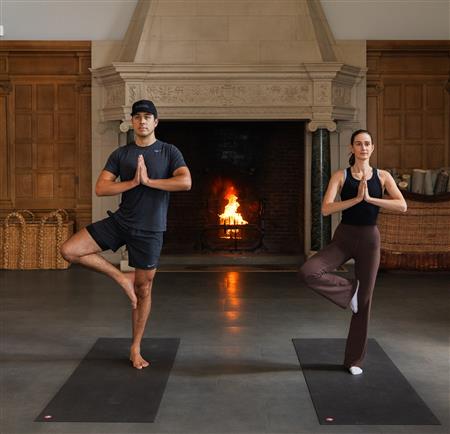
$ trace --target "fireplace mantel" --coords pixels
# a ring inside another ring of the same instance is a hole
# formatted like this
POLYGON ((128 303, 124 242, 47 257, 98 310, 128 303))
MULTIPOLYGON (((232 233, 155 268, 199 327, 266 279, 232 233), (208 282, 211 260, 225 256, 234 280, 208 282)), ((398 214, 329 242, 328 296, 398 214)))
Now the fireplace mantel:
POLYGON ((93 69, 93 76, 102 89, 101 120, 106 121, 120 121, 127 125, 130 118, 129 114, 132 103, 139 99, 150 99, 154 101, 162 119, 200 119, 205 120, 212 119, 302 119, 311 121, 310 130, 320 127, 335 130, 335 120, 350 121, 355 118, 355 99, 352 93, 355 85, 363 75, 363 69, 337 62, 315 63, 299 65, 266 65, 232 66, 226 65, 190 66, 141 64, 122 62, 113 62, 110 66, 93 69))

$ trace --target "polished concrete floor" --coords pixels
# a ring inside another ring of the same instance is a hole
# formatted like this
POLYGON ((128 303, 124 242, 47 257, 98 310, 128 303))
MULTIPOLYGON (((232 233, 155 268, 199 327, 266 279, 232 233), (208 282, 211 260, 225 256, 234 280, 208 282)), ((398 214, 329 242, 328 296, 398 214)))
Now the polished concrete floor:
POLYGON ((379 273, 373 306, 370 336, 376 339, 441 422, 441 426, 327 426, 319 425, 292 343, 291 338, 346 337, 350 315, 303 287, 292 272, 252 272, 223 267, 219 271, 211 272, 159 272, 156 279, 153 294, 153 310, 146 337, 179 337, 181 342, 156 421, 150 424, 42 423, 33 421, 70 375, 98 337, 129 337, 129 313, 126 297, 107 277, 76 267, 62 271, 1 271, 1 434, 64 433, 189 433, 194 434, 237 433, 392 433, 425 434, 449 432, 449 273, 379 273))

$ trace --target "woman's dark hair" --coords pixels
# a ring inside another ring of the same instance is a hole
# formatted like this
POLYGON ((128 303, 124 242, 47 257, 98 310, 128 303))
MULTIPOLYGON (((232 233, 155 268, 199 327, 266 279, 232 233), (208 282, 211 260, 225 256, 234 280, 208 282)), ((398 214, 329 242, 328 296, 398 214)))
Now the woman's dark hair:
MULTIPOLYGON (((354 140, 356 136, 362 133, 364 133, 370 136, 372 142, 373 144, 373 139, 371 133, 368 131, 364 129, 361 129, 354 131, 351 136, 351 144, 353 145, 354 140)), ((350 167, 351 165, 352 167, 355 163, 355 157, 353 153, 351 153, 349 160, 350 167)))

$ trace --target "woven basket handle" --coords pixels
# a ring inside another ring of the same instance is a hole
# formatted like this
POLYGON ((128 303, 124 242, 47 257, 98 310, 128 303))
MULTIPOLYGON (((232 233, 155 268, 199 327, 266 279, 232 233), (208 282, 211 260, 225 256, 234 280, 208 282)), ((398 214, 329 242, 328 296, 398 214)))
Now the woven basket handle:
POLYGON ((25 209, 21 210, 18 210, 17 213, 20 213, 25 219, 30 218, 32 223, 33 222, 34 222, 36 218, 34 213, 29 210, 25 209), (27 214, 27 216, 24 215, 27 214))
POLYGON ((18 267, 23 269, 24 265, 25 249, 25 240, 26 232, 25 228, 26 224, 25 218, 23 216, 20 212, 14 211, 16 212, 12 212, 6 216, 4 223, 5 231, 4 229, 5 239, 3 245, 3 265, 6 270, 9 264, 9 245, 10 241, 9 232, 9 219, 15 218, 19 221, 20 227, 20 237, 19 258, 18 267))
POLYGON ((59 209, 46 215, 41 218, 38 236, 39 262, 39 268, 43 268, 43 249, 44 227, 48 220, 52 219, 56 219, 57 223, 56 242, 56 252, 57 264, 61 266, 63 259, 60 253, 60 249, 62 242, 62 228, 64 217, 67 221, 68 217, 68 213, 63 209, 59 209))
POLYGON ((64 222, 67 222, 69 219, 69 215, 67 211, 65 209, 61 208, 54 211, 54 212, 50 214, 52 216, 58 214, 60 214, 62 217, 64 222))

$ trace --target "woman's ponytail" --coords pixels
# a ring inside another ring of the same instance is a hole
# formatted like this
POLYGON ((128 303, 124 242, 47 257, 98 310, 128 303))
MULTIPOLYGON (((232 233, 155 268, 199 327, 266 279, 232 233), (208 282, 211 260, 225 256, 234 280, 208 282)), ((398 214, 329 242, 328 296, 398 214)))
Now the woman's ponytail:
POLYGON ((351 153, 349 160, 349 165, 352 166, 355 164, 355 157, 354 153, 351 153))

